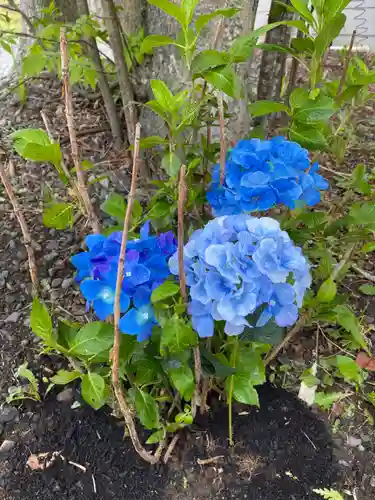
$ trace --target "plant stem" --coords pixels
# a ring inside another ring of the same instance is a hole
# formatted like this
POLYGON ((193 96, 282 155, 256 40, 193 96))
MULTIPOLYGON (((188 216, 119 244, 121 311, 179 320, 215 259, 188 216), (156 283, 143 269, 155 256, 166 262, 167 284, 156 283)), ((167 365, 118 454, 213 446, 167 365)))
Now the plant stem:
POLYGON ((84 204, 86 215, 87 216, 94 233, 100 233, 100 225, 89 196, 86 185, 85 176, 80 162, 78 146, 73 114, 73 106, 72 93, 69 78, 69 60, 67 42, 66 32, 65 28, 61 28, 60 35, 60 40, 61 62, 64 91, 65 101, 65 111, 68 128, 71 147, 71 151, 77 177, 77 186, 84 204))
POLYGON ((344 85, 347 72, 351 57, 355 38, 356 34, 356 30, 354 30, 352 34, 348 50, 346 54, 343 71, 341 77, 339 85, 337 92, 337 96, 340 96, 342 89, 344 85))
POLYGON ((186 179, 185 177, 186 173, 186 169, 185 165, 181 165, 179 178, 178 195, 178 252, 179 274, 180 292, 186 306, 188 300, 186 282, 186 278, 184 268, 184 211, 186 199, 187 192, 186 179))
MULTIPOLYGON (((228 413, 228 425, 229 443, 231 447, 234 446, 233 435, 233 408, 232 404, 233 392, 234 377, 232 374, 230 377, 228 393, 227 397, 228 413)), ((234 368, 236 367, 238 350, 239 345, 239 341, 236 335, 233 339, 233 348, 231 353, 230 362, 231 367, 234 368)))
POLYGON ((7 173, 2 163, 0 161, 0 177, 12 205, 14 213, 17 218, 23 235, 24 243, 27 252, 30 275, 33 287, 33 295, 37 295, 38 289, 38 282, 37 269, 35 255, 32 245, 32 240, 25 217, 24 216, 20 205, 14 193, 11 183, 8 178, 7 173))
POLYGON ((223 97, 220 91, 218 98, 218 111, 219 117, 220 139, 220 186, 222 186, 224 182, 225 176, 225 170, 226 150, 225 129, 224 112, 223 97))
POLYGON ((134 447, 138 454, 147 462, 154 464, 158 462, 164 447, 164 443, 160 444, 155 454, 150 453, 144 448, 139 439, 133 418, 120 382, 119 375, 119 355, 121 335, 119 326, 121 310, 120 307, 120 297, 122 284, 124 276, 124 270, 126 249, 135 193, 136 187, 138 167, 138 159, 140 146, 140 132, 141 126, 137 122, 135 134, 133 159, 132 176, 131 184, 128 199, 128 203, 124 222, 117 275, 114 308, 114 343, 112 353, 112 383, 117 400, 134 447))

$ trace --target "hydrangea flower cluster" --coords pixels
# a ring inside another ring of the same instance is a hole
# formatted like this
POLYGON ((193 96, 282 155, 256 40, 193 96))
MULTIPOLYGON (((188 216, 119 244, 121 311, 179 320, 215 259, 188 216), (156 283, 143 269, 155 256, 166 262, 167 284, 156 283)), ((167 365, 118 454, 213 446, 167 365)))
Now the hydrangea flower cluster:
MULTIPOLYGON (((177 248, 177 243, 172 232, 163 233, 158 236, 149 236, 149 222, 141 228, 140 239, 128 241, 125 261, 124 278, 120 298, 121 313, 127 313, 120 319, 120 330, 124 333, 137 336, 138 342, 149 338, 156 321, 150 299, 153 290, 164 282, 170 274, 168 263, 169 257, 174 254, 177 248)), ((117 272, 122 236, 122 232, 115 232, 107 237, 100 235, 88 235, 85 240, 88 250, 72 257, 71 261, 77 270, 76 280, 80 283, 81 292, 94 310, 100 320, 104 320, 114 312, 114 306, 117 272)))
POLYGON ((299 203, 313 206, 319 203, 321 197, 320 190, 328 190, 328 182, 318 172, 320 166, 316 163, 311 166, 307 150, 303 148, 297 143, 286 140, 282 137, 276 137, 270 140, 263 140, 255 139, 239 141, 231 151, 227 160, 224 183, 220 187, 220 168, 218 164, 214 169, 210 189, 207 194, 208 201, 212 207, 215 216, 237 214, 244 212, 252 212, 258 210, 267 210, 276 205, 283 204, 292 209, 299 203))
MULTIPOLYGON (((191 299, 189 307, 193 325, 200 337, 211 337, 214 332, 214 320, 225 320, 225 333, 229 335, 237 335, 242 333, 246 327, 263 326, 273 318, 278 325, 283 327, 293 325, 298 317, 298 308, 302 306, 303 298, 306 290, 311 284, 310 267, 300 248, 296 247, 286 232, 281 230, 278 221, 267 217, 256 218, 246 214, 218 217, 203 228, 194 232, 184 249, 184 266, 191 299), (249 323, 249 315, 253 314, 260 306, 262 311, 255 325, 249 323)), ((178 262, 176 253, 169 261, 171 273, 178 275, 178 262)))

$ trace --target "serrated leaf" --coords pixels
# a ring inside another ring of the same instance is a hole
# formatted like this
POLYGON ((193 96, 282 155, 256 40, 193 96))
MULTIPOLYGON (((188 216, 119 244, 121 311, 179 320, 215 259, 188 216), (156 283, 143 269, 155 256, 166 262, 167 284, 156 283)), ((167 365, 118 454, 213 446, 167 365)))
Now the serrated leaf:
POLYGON ((217 89, 222 91, 229 96, 235 99, 239 99, 241 92, 241 85, 240 81, 238 77, 230 66, 222 68, 218 68, 214 70, 206 72, 202 75, 205 80, 210 84, 217 89))
POLYGON ((337 305, 334 310, 336 317, 336 322, 351 334, 355 342, 359 344, 363 348, 367 349, 367 343, 362 331, 361 327, 354 313, 350 310, 348 306, 344 305, 337 305))
POLYGON ((105 403, 106 398, 105 383, 104 378, 97 373, 93 372, 89 372, 83 376, 81 386, 81 391, 83 399, 93 408, 97 410, 102 407, 105 403))
POLYGON ((77 379, 82 377, 82 373, 78 371, 71 371, 60 369, 55 375, 50 378, 51 382, 57 385, 64 385, 68 384, 77 379))
POLYGON ((159 411, 158 406, 154 398, 150 394, 135 387, 131 389, 130 388, 129 392, 133 400, 134 400, 137 416, 144 427, 151 430, 152 429, 159 427, 159 411))
POLYGON ((223 9, 218 9, 208 14, 205 14, 198 16, 196 21, 195 26, 197 33, 198 35, 202 29, 213 19, 219 16, 222 16, 226 18, 230 18, 237 14, 242 9, 234 8, 221 8, 223 9))
POLYGON ((330 278, 323 282, 318 291, 317 296, 317 300, 321 303, 328 303, 333 301, 336 296, 337 292, 337 286, 335 282, 330 278))
POLYGON ((316 392, 315 394, 315 398, 314 403, 316 404, 325 410, 326 410, 330 409, 333 404, 346 396, 346 394, 342 392, 334 392, 330 393, 320 392, 316 392))
POLYGON ((33 143, 38 144, 42 146, 47 146, 52 144, 46 132, 41 129, 20 129, 10 134, 9 136, 13 143, 14 148, 19 155, 22 156, 25 148, 29 143, 33 143))
POLYGON ((113 325, 98 321, 96 322, 90 323, 82 327, 74 338, 70 346, 69 353, 76 356, 81 356, 90 358, 91 361, 95 360, 98 361, 108 361, 109 351, 113 345, 113 325))
POLYGON ((180 317, 175 314, 174 316, 166 321, 162 328, 160 347, 161 353, 172 353, 181 352, 190 347, 197 345, 197 335, 190 325, 185 323, 180 317))
POLYGON ((341 374, 345 380, 349 381, 353 381, 356 383, 361 384, 364 380, 365 376, 365 372, 361 369, 353 359, 347 356, 336 355, 336 364, 341 374))
POLYGON ((73 208, 71 204, 65 203, 53 203, 52 205, 48 206, 44 209, 43 216, 43 223, 45 227, 61 230, 68 228, 73 226, 74 222, 73 208))
POLYGON ((352 218, 355 223, 362 225, 370 225, 370 226, 375 224, 375 202, 366 202, 362 203, 355 203, 352 207, 349 213, 350 217, 352 218))
POLYGON ((52 325, 52 320, 45 305, 36 297, 33 300, 30 318, 30 326, 34 334, 39 337, 47 343, 49 343, 54 340, 52 334, 53 330, 52 325))
POLYGON ((281 103, 273 101, 265 100, 261 100, 250 104, 248 108, 250 113, 253 117, 263 116, 271 113, 284 111, 289 113, 289 107, 281 103))
POLYGON ((108 215, 115 218, 120 221, 123 221, 125 218, 126 210, 127 206, 125 201, 124 196, 116 193, 111 193, 107 198, 101 205, 101 210, 108 215))
POLYGON ((180 290, 180 288, 178 284, 174 282, 170 281, 165 281, 163 284, 153 290, 151 297, 151 302, 154 304, 161 301, 176 295, 180 290))
POLYGON ((237 373, 232 376, 233 380, 232 382, 233 386, 233 398, 237 401, 241 403, 258 406, 259 408, 259 399, 257 391, 251 384, 251 381, 249 377, 246 373, 237 373))
POLYGON ((163 11, 170 16, 171 16, 176 19, 179 23, 179 24, 184 25, 185 23, 185 19, 184 14, 180 6, 179 6, 174 3, 167 0, 148 0, 148 3, 157 7, 163 11))
POLYGON ((29 77, 39 75, 46 66, 46 57, 40 53, 36 54, 30 53, 23 57, 22 62, 22 76, 29 77))
POLYGON ((151 80, 150 85, 156 100, 163 109, 168 112, 173 112, 175 108, 175 102, 174 97, 172 93, 167 86, 164 81, 160 80, 155 80, 151 80))
POLYGON ((178 174, 180 170, 181 164, 181 162, 178 156, 173 152, 169 152, 164 155, 161 163, 161 167, 167 172, 170 177, 176 177, 178 174))
POLYGON ((296 123, 293 123, 293 125, 289 132, 290 140, 297 142, 302 146, 309 149, 314 150, 324 150, 328 147, 328 143, 325 137, 321 131, 313 127, 296 123))
POLYGON ((146 442, 146 444, 153 444, 158 443, 164 440, 165 438, 166 433, 165 429, 161 429, 157 431, 150 435, 146 442))
POLYGON ((188 365, 184 364, 177 368, 168 369, 168 373, 173 385, 180 393, 183 398, 187 401, 191 400, 195 387, 194 375, 191 369, 188 365))
POLYGON ((335 110, 334 101, 330 98, 324 96, 316 100, 310 99, 304 103, 305 104, 301 107, 294 113, 293 118, 299 122, 308 124, 312 124, 327 120, 334 114, 335 110))
POLYGON ((375 285, 366 284, 359 286, 359 289, 363 294, 371 296, 375 296, 375 285))
POLYGON ((226 66, 229 62, 229 58, 226 53, 215 50, 206 50, 197 54, 193 60, 191 66, 191 71, 193 75, 200 74, 206 71, 219 66, 226 66))

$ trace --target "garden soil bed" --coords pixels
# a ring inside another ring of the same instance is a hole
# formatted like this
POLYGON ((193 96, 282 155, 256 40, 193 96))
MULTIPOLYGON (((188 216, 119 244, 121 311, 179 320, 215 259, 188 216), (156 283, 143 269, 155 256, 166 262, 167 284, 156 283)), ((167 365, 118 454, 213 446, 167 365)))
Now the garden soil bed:
MULTIPOLYGON (((134 452, 128 438, 123 439, 123 426, 105 411, 95 412, 86 406, 71 410, 71 403, 79 396, 71 391, 50 395, 40 404, 24 402, 17 410, 2 405, 10 386, 19 384, 14 375, 17 367, 27 361, 38 378, 48 377, 63 366, 60 358, 41 356, 38 340, 33 337, 29 328, 31 293, 26 254, 17 222, 4 193, 0 188, 0 445, 7 439, 9 450, 0 454, 0 500, 32 499, 49 500, 113 499, 140 500, 156 499, 175 500, 227 499, 282 500, 319 498, 311 489, 334 485, 336 489, 350 493, 357 500, 373 500, 375 496, 375 433, 369 409, 361 406, 343 418, 333 435, 322 415, 316 416, 290 393, 266 386, 260 389, 261 409, 250 408, 248 415, 238 415, 235 422, 236 447, 231 452, 227 445, 226 412, 217 408, 214 420, 198 422, 188 434, 182 436, 168 464, 152 467, 143 463, 134 452), (32 471, 26 466, 30 454, 59 452, 54 465, 43 472, 32 471), (206 465, 200 465, 197 460, 224 456, 206 465)), ((22 204, 33 235, 43 298, 55 314, 83 322, 86 316, 84 301, 72 283, 73 271, 69 263, 70 256, 78 251, 86 229, 78 220, 73 229, 59 232, 44 228, 41 219, 41 200, 52 190, 65 197, 52 167, 23 162, 14 157, 16 174, 12 181, 16 193, 22 204)), ((125 192, 129 179, 129 159, 113 151, 107 131, 98 131, 105 121, 101 103, 88 101, 75 96, 76 115, 80 117, 80 145, 83 158, 96 162, 95 174, 109 177, 92 186, 96 209, 109 191, 125 192)), ((44 82, 31 88, 27 103, 22 108, 12 96, 0 101, 0 143, 7 145, 6 136, 15 129, 33 126, 43 128, 39 110, 45 109, 64 145, 67 136, 60 85, 53 82, 44 82)), ((356 112, 358 140, 346 157, 342 170, 349 171, 361 160, 370 167, 375 159, 374 106, 369 106, 356 112)), ((304 335, 292 344, 288 354, 299 361, 311 359, 316 339, 304 335)), ((375 298, 371 297, 361 309, 368 323, 375 323, 375 298)), ((356 297, 361 279, 349 274, 348 288, 356 297)), ((362 266, 372 273, 374 263, 369 261, 362 266)))
POLYGON ((313 488, 330 486, 338 481, 340 475, 330 436, 324 423, 317 418, 290 393, 267 386, 260 389, 261 409, 237 408, 234 429, 236 446, 230 450, 227 445, 227 420, 225 408, 213 412, 208 422, 203 420, 193 427, 189 433, 182 435, 173 455, 167 465, 150 466, 142 462, 133 450, 129 439, 123 439, 123 426, 104 411, 96 413, 87 407, 71 410, 70 401, 58 402, 52 395, 43 403, 14 414, 13 422, 8 423, 3 437, 15 443, 13 448, 0 456, 0 500, 24 500, 28 499, 63 500, 99 499, 104 500, 141 500, 163 499, 167 500, 222 499, 275 500, 319 498, 312 492, 313 488), (54 464, 43 472, 32 471, 27 465, 28 457, 32 454, 60 452, 54 464), (216 457, 212 462, 206 464, 198 462, 216 457))

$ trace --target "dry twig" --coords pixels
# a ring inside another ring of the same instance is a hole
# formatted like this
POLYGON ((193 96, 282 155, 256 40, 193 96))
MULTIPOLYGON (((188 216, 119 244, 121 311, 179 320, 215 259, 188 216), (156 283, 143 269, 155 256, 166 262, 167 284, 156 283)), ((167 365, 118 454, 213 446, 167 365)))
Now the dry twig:
POLYGON ((11 184, 8 178, 8 176, 3 164, 0 161, 0 176, 3 184, 13 208, 14 213, 17 218, 23 235, 24 243, 27 252, 30 275, 33 287, 33 293, 37 295, 38 289, 38 279, 36 262, 34 250, 32 244, 32 240, 26 220, 23 214, 22 209, 15 195, 11 184))
POLYGON ((87 190, 84 172, 81 166, 78 146, 76 132, 74 124, 73 109, 72 93, 69 80, 69 60, 68 53, 66 31, 63 27, 60 32, 60 40, 61 62, 65 101, 65 110, 71 147, 71 151, 77 177, 77 186, 84 205, 85 210, 91 226, 94 233, 100 233, 100 227, 98 219, 96 215, 87 190))
POLYGON ((218 455, 220 456, 216 456, 205 459, 201 459, 199 458, 197 459, 197 463, 200 465, 208 465, 212 463, 216 462, 224 458, 224 455, 218 455))
POLYGON ((356 34, 356 30, 354 30, 352 34, 350 42, 347 53, 346 54, 343 71, 341 77, 337 93, 338 97, 341 93, 344 85, 346 76, 351 57, 355 38, 356 34))
POLYGON ((184 268, 184 209, 186 200, 187 190, 185 176, 186 168, 183 164, 180 169, 179 186, 178 209, 178 253, 179 275, 180 291, 182 297, 186 305, 188 299, 187 294, 186 282, 186 278, 184 268))
POLYGON ((165 464, 167 463, 180 437, 179 434, 175 434, 175 435, 171 441, 166 452, 163 460, 165 464))
POLYGON ((117 275, 114 308, 114 343, 112 353, 112 383, 117 400, 135 450, 147 462, 154 464, 158 462, 164 447, 164 443, 160 444, 155 454, 148 452, 141 443, 136 429, 132 414, 123 391, 119 377, 119 359, 120 339, 121 337, 119 325, 120 319, 120 296, 122 284, 124 276, 124 270, 126 249, 136 187, 138 168, 138 159, 140 147, 140 132, 141 126, 137 122, 134 144, 134 150, 132 176, 127 208, 124 222, 117 275))

